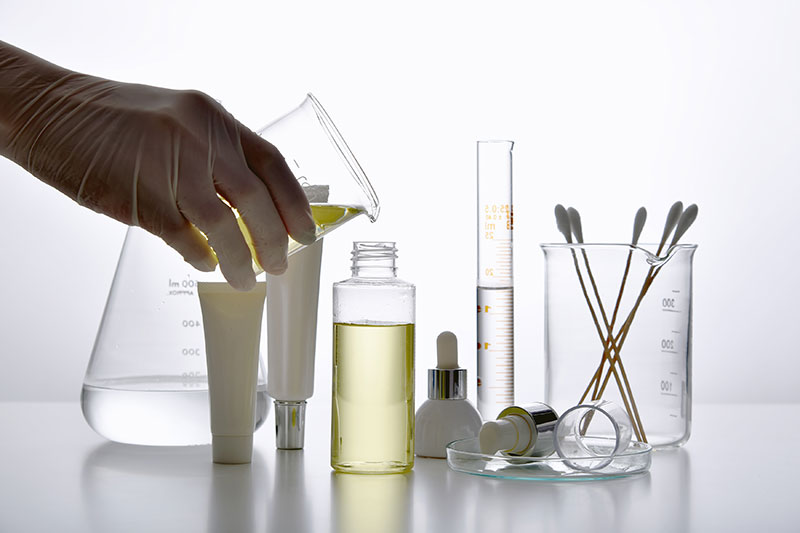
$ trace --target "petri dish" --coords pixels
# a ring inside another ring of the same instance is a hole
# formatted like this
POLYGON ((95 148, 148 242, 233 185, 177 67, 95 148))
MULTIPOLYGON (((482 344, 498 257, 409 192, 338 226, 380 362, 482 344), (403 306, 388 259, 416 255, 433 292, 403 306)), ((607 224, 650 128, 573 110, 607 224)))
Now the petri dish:
POLYGON ((592 457, 562 458, 554 454, 547 457, 517 457, 502 455, 492 455, 481 453, 479 439, 475 437, 455 441, 449 444, 446 451, 448 466, 455 471, 495 478, 537 481, 583 481, 613 479, 645 473, 650 469, 652 448, 648 443, 634 442, 625 450, 615 456, 611 457, 615 442, 613 438, 595 437, 586 437, 586 443, 599 453, 607 449, 610 462, 601 468, 591 469, 603 455, 592 457))

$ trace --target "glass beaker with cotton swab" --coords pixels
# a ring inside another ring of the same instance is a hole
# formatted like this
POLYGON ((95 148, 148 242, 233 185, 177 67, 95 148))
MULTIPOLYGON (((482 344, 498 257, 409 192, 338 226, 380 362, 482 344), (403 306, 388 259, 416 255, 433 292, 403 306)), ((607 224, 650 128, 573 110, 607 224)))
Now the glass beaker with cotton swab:
POLYGON ((695 220, 698 208, 677 202, 669 210, 660 243, 652 245, 638 243, 647 215, 643 208, 636 213, 631 244, 585 244, 580 216, 574 208, 555 207, 557 225, 568 244, 542 244, 545 255, 545 303, 546 401, 559 411, 582 402, 609 399, 623 406, 631 420, 636 440, 658 447, 680 445, 688 439, 691 425, 692 260, 697 245, 679 244, 680 239, 695 220))

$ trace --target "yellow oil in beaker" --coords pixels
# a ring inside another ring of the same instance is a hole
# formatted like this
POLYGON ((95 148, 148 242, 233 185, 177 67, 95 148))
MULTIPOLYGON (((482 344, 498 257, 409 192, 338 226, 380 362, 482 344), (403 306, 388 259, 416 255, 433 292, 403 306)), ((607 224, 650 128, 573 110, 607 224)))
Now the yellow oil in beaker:
MULTIPOLYGON (((316 229, 315 233, 318 238, 348 221, 357 216, 365 213, 364 209, 350 206, 325 204, 311 204, 312 217, 315 223, 316 229)), ((254 273, 258 274, 265 272, 256 259, 256 255, 251 238, 250 233, 245 224, 243 219, 239 216, 237 211, 237 220, 240 230, 244 236, 253 258, 254 273)), ((288 254, 291 254, 304 246, 290 237, 288 245, 288 254)))

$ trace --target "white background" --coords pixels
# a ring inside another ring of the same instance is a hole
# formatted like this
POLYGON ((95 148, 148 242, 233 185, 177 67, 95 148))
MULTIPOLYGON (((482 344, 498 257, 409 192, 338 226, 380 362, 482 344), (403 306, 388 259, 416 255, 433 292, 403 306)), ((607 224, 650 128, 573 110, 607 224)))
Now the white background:
MULTIPOLYGON (((0 0, 0 38, 69 68, 119 80, 204 91, 218 99, 243 123, 256 128, 298 103, 309 90, 323 102, 361 162, 381 198, 382 214, 376 225, 360 218, 326 238, 318 336, 317 401, 326 403, 330 386, 330 285, 347 277, 351 240, 397 240, 401 276, 417 284, 417 398, 424 399, 425 369, 433 365, 436 334, 452 329, 461 339, 462 363, 475 377, 475 140, 489 138, 514 139, 517 400, 543 398, 543 258, 538 243, 559 241, 551 209, 558 202, 580 209, 588 242, 628 240, 634 212, 643 204, 651 212, 644 239, 658 240, 666 210, 676 200, 699 204, 700 216, 684 240, 700 244, 695 260, 694 391, 698 402, 798 402, 798 374, 796 242, 800 125, 800 4, 793 2, 513 2, 371 1, 303 2, 76 2, 0 0)), ((1 160, 0 252, 0 400, 77 400, 124 234, 124 226, 80 207, 7 161, 1 160)))

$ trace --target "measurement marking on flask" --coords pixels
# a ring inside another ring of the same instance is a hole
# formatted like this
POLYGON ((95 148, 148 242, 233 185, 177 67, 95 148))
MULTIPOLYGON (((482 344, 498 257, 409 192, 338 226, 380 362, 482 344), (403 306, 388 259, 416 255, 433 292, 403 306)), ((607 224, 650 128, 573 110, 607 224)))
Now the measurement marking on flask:
POLYGON ((195 294, 194 290, 196 286, 197 282, 188 275, 187 275, 186 279, 178 280, 173 280, 172 278, 168 278, 168 296, 190 296, 195 294))

